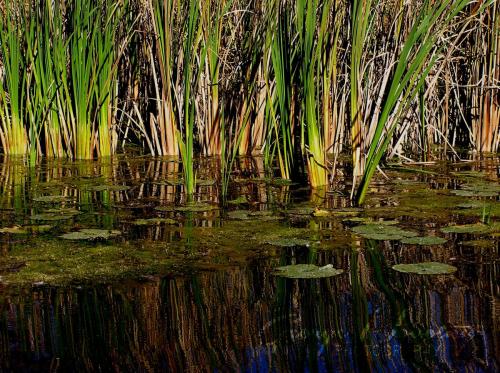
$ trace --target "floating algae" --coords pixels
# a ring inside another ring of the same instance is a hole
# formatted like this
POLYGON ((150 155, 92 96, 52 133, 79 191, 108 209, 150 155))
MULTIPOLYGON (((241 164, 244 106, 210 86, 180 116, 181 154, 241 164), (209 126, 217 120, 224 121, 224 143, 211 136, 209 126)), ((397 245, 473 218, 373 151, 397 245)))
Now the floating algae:
POLYGON ((314 279, 331 277, 342 274, 343 270, 334 268, 331 264, 321 267, 311 264, 296 264, 276 268, 274 275, 294 279, 314 279))
POLYGON ((61 238, 69 240, 105 240, 121 235, 121 232, 116 230, 91 229, 90 229, 80 229, 82 230, 67 233, 60 236, 61 238))
POLYGON ((391 268, 399 272, 423 275, 430 275, 451 274, 456 272, 457 268, 453 266, 444 263, 434 262, 421 262, 423 263, 405 264, 401 264, 395 265, 391 268))

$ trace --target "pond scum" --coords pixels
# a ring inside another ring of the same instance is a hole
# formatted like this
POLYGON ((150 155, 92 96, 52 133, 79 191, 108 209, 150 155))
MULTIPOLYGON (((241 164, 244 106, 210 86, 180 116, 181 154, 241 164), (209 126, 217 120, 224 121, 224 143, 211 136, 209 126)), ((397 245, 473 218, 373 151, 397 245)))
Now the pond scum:
POLYGON ((459 147, 478 152, 497 152, 499 147, 500 97, 500 2, 495 0, 391 1, 365 0, 202 0, 12 0, 0 2, 0 139, 2 152, 9 157, 21 156, 34 165, 43 157, 78 159, 105 158, 126 150, 131 143, 153 156, 181 157, 186 194, 193 194, 199 169, 198 156, 217 156, 221 163, 222 195, 226 193, 234 158, 243 155, 263 155, 267 170, 277 164, 280 178, 299 180, 306 179, 313 188, 327 186, 335 179, 339 154, 348 153, 352 159, 353 198, 362 204, 372 177, 382 161, 395 157, 428 162, 436 153, 436 144, 446 151, 459 147))

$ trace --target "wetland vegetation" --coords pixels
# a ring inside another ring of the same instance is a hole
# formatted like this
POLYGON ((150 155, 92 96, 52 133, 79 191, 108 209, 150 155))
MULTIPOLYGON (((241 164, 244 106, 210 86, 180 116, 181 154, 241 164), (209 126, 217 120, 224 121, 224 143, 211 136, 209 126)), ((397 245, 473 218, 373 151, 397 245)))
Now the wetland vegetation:
POLYGON ((499 371, 498 274, 500 238, 500 47, 500 3, 496 0, 465 1, 313 0, 0 0, 0 371, 320 371, 499 371))

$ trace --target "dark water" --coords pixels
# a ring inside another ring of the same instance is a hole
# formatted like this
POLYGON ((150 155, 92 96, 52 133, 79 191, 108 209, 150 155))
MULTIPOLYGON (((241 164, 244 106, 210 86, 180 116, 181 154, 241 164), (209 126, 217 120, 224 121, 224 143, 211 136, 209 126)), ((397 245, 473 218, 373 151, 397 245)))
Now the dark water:
MULTIPOLYGON (((478 162, 464 166, 439 164, 432 175, 415 172, 388 171, 394 182, 380 181, 375 186, 365 211, 350 210, 346 188, 323 194, 266 180, 247 180, 264 176, 254 163, 238 165, 237 172, 248 181, 234 185, 230 199, 246 195, 246 203, 206 212, 159 212, 157 206, 184 205, 180 186, 159 184, 177 174, 176 163, 133 159, 110 165, 88 164, 77 167, 69 164, 47 165, 32 171, 20 165, 3 166, 2 227, 34 224, 29 217, 53 207, 35 203, 32 196, 61 195, 71 196, 65 208, 76 208, 82 213, 71 219, 56 222, 50 232, 27 235, 3 234, 0 274, 0 371, 97 371, 248 372, 415 371, 497 372, 500 367, 498 234, 443 234, 438 229, 451 223, 474 223, 484 219, 485 211, 466 213, 454 207, 465 200, 487 202, 490 224, 498 220, 498 196, 459 197, 450 192, 472 182, 467 172, 480 170, 488 185, 498 184, 498 161, 478 162), (344 215, 314 218, 309 214, 290 214, 297 206, 322 208, 378 218, 397 218, 399 226, 448 238, 447 244, 434 246, 404 245, 397 241, 371 241, 352 234, 344 215), (273 276, 274 267, 294 263, 332 264, 345 273, 327 279, 293 280, 273 276), (395 264, 438 260, 458 267, 454 275, 422 276, 395 272, 391 267, 395 264), (68 243, 57 235, 84 227, 118 229, 124 233, 117 239, 87 243, 68 243), (279 247, 258 237, 300 228, 301 235, 318 245, 279 247), (95 260, 95 273, 80 263, 44 257, 43 252, 62 248, 77 260, 95 260), (166 217, 176 220, 175 224, 144 226, 133 224, 135 218, 166 217), (231 219, 227 211, 246 210, 255 214, 253 219, 241 221, 231 219), (100 250, 112 244, 122 250, 108 263, 100 250), (39 277, 37 254, 53 277, 39 277), (95 185, 128 185, 128 190, 95 189, 95 185), (150 255, 153 262, 166 260, 159 268, 148 261, 150 255), (99 268, 110 266, 116 277, 99 268), (79 256, 93 250, 98 256, 79 256), (143 251, 140 261, 132 252, 143 251), (272 211, 273 220, 261 211, 272 211), (81 272, 65 266, 84 267, 81 272)), ((217 205, 217 184, 205 183, 197 189, 197 200, 217 205)), ((200 168, 200 180, 217 174, 212 165, 200 168)))

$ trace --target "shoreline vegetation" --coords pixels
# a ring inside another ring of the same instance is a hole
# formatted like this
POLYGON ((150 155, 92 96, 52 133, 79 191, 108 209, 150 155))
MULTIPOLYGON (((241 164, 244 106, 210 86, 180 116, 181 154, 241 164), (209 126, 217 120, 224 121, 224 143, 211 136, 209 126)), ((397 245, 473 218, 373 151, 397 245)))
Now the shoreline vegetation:
POLYGON ((290 180, 306 179, 313 188, 328 186, 335 178, 337 157, 347 154, 352 158, 353 200, 362 205, 372 177, 385 160, 395 157, 423 162, 433 160, 437 144, 447 151, 458 146, 476 152, 499 152, 500 142, 500 4, 499 0, 444 0, 439 2, 427 0, 249 0, 0 0, 0 152, 8 157, 21 156, 34 165, 43 157, 79 160, 111 157, 129 144, 139 145, 145 155, 181 157, 186 195, 193 194, 196 182, 196 156, 220 157, 224 195, 237 156, 261 155, 269 171, 277 164, 278 176, 290 180))

